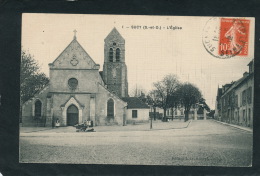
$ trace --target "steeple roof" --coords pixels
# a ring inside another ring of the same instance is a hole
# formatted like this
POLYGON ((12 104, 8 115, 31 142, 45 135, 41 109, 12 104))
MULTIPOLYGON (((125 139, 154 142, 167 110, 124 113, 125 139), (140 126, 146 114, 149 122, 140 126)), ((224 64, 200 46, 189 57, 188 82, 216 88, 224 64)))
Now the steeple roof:
POLYGON ((105 42, 109 40, 114 39, 121 41, 125 42, 123 41, 126 41, 124 39, 115 27, 112 29, 112 30, 107 36, 104 40, 105 42))

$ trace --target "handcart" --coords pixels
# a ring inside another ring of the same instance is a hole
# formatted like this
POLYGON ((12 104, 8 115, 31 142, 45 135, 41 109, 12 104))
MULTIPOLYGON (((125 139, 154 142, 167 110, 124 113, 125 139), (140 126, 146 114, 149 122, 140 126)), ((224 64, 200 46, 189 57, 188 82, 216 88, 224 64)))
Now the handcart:
POLYGON ((75 125, 74 127, 76 127, 76 132, 95 132, 94 129, 95 128, 86 129, 93 126, 89 126, 90 122, 88 123, 84 123, 75 125))
POLYGON ((87 128, 88 127, 84 124, 78 124, 73 127, 76 127, 76 132, 85 132, 87 128))

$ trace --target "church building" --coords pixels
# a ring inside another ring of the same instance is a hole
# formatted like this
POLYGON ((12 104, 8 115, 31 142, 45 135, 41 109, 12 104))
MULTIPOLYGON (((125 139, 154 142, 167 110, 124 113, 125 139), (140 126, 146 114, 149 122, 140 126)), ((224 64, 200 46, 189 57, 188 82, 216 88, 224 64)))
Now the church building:
MULTIPOLYGON (((127 116, 127 109, 128 103, 124 98, 128 97, 127 67, 125 63, 125 40, 117 30, 115 27, 104 40, 104 58, 103 71, 99 71, 100 65, 95 62, 78 42, 76 36, 76 31, 72 41, 64 50, 53 62, 49 64, 49 73, 50 81, 48 85, 31 99, 24 103, 22 109, 22 126, 34 126, 37 122, 37 126, 52 126, 53 122, 58 119, 60 122, 61 126, 71 126, 82 123, 86 120, 92 121, 94 126, 101 125, 126 125, 128 117, 127 116)), ((149 106, 144 103, 141 103, 142 109, 146 109, 147 113, 147 117, 144 118, 148 120, 149 116, 149 106)))

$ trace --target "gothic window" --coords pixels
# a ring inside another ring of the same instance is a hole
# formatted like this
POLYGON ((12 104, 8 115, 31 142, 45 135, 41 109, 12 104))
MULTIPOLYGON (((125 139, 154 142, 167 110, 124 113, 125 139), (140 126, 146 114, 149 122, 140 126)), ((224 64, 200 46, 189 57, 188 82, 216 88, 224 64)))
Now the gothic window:
POLYGON ((42 104, 40 100, 37 100, 35 103, 35 117, 38 118, 41 116, 41 112, 42 104))
POLYGON ((120 49, 118 47, 116 50, 116 62, 120 62, 120 49))
POLYGON ((78 84, 78 80, 75 78, 70 78, 68 81, 68 83, 71 89, 74 89, 72 90, 76 89, 76 88, 78 84))
POLYGON ((114 116, 114 103, 113 99, 109 99, 107 102, 107 117, 113 118, 114 116))
POLYGON ((113 62, 113 50, 114 49, 110 48, 109 53, 109 61, 112 62, 113 62))

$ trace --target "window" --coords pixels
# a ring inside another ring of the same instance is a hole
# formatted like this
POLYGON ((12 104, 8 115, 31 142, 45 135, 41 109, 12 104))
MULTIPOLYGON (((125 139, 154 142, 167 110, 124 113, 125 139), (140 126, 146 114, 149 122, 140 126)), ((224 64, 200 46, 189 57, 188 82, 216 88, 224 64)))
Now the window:
POLYGON ((249 107, 248 112, 248 126, 250 126, 251 116, 251 109, 249 107))
POLYGON ((40 100, 37 100, 35 103, 35 117, 38 118, 41 116, 41 110, 42 104, 40 100))
POLYGON ((74 88, 75 90, 78 85, 78 80, 75 78, 70 78, 68 81, 68 86, 69 84, 70 88, 74 90, 74 88))
POLYGON ((251 104, 252 100, 252 87, 249 87, 247 92, 248 92, 247 98, 248 104, 251 104))
POLYGON ((132 118, 137 118, 137 110, 132 110, 132 118))
POLYGON ((120 62, 120 49, 118 47, 116 50, 116 62, 120 62))
POLYGON ((242 93, 242 105, 244 106, 246 103, 246 91, 245 89, 242 93))
POLYGON ((114 116, 114 103, 113 99, 109 99, 107 102, 107 117, 113 118, 114 116))
POLYGON ((235 107, 238 107, 238 95, 236 95, 235 98, 235 107))
POLYGON ((112 62, 113 62, 113 50, 114 49, 110 48, 109 53, 109 61, 112 62))
POLYGON ((243 121, 247 120, 246 119, 246 112, 247 111, 243 110, 243 121))

